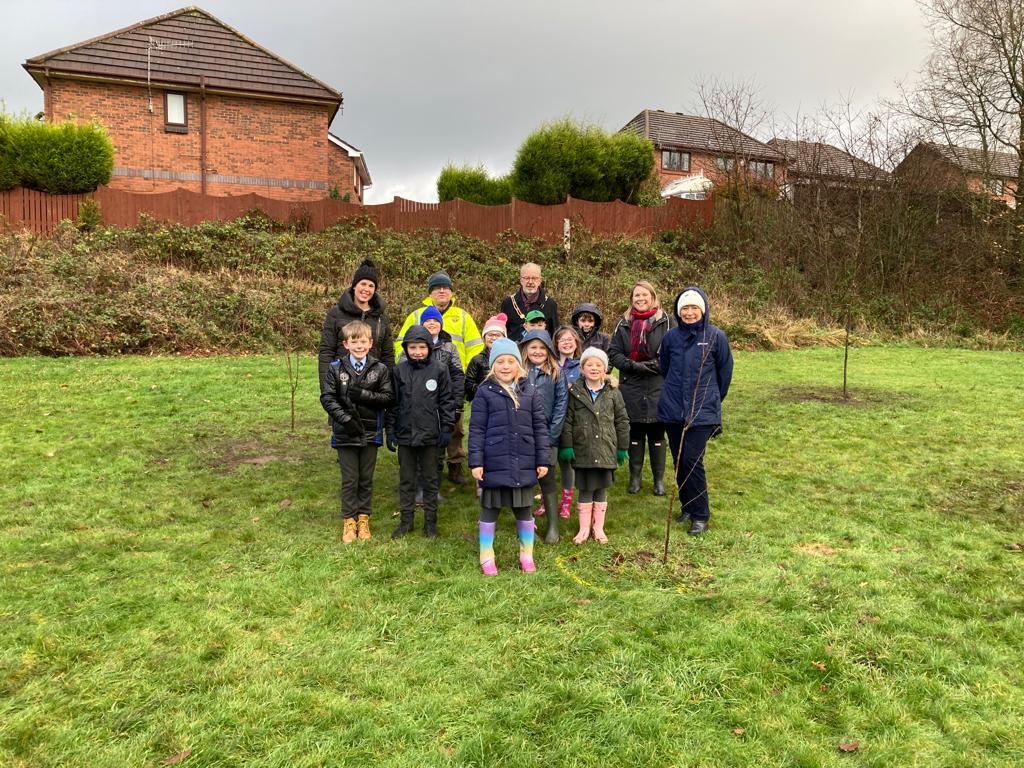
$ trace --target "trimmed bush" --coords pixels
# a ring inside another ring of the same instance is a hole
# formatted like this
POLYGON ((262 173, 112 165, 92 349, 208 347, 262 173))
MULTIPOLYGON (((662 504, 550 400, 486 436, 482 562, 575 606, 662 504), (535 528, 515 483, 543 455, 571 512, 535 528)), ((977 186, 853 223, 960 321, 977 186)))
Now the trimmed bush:
POLYGON ((455 199, 460 199, 483 205, 501 205, 509 203, 512 197, 512 186, 509 176, 493 178, 489 177, 484 167, 458 166, 450 164, 444 167, 437 181, 438 199, 442 202, 455 199))
POLYGON ((42 123, 28 118, 12 119, 3 115, 0 119, 0 188, 8 189, 17 186, 57 194, 68 194, 94 191, 99 185, 109 183, 112 174, 114 149, 105 129, 97 123, 77 124, 70 122, 57 125, 42 123))

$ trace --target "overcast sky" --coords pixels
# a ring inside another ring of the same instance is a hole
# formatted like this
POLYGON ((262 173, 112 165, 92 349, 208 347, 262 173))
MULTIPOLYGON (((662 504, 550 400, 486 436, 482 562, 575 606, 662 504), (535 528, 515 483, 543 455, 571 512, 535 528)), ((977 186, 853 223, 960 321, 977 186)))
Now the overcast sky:
MULTIPOLYGON (((756 79, 762 96, 783 122, 849 96, 862 107, 894 94, 896 82, 913 77, 927 53, 927 35, 915 0, 722 0, 700 3, 693 0, 363 0, 202 0, 201 7, 267 48, 344 93, 344 105, 331 130, 364 151, 374 183, 367 202, 387 202, 395 195, 426 201, 436 200, 435 178, 445 162, 483 164, 494 174, 508 171, 521 140, 542 122, 568 115, 616 130, 644 108, 701 113, 694 86, 698 78, 756 79)), ((182 7, 185 3, 156 0, 2 0, 4 26, 0 30, 0 96, 9 112, 39 112, 43 93, 20 65, 28 58, 182 7)))

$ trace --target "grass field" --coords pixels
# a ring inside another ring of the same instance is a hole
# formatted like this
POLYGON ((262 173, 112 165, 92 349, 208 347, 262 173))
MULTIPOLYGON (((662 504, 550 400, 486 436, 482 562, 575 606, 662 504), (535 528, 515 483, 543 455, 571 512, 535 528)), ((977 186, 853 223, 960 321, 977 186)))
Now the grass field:
POLYGON ((852 402, 838 400, 842 352, 739 353, 722 436, 708 446, 713 528, 697 541, 676 525, 669 564, 660 563, 666 502, 650 495, 626 496, 622 477, 609 506, 609 545, 537 547, 538 574, 518 573, 512 517, 503 517, 496 542, 500 576, 487 580, 477 572, 475 497, 463 488, 441 510, 441 540, 388 540, 397 496, 393 457, 381 452, 373 541, 345 546, 339 542, 337 470, 315 389, 315 361, 304 359, 297 431, 288 430, 288 379, 282 358, 7 359, 0 362, 0 766, 447 766, 1007 766, 1024 764, 1024 354, 904 348, 865 348, 852 351, 852 402))

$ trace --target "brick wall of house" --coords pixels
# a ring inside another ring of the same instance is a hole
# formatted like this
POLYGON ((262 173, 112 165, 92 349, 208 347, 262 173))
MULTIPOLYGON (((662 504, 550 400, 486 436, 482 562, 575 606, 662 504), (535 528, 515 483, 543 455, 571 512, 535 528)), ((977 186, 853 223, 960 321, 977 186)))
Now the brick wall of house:
MULTIPOLYGON (((707 154, 689 151, 690 161, 689 170, 681 171, 670 170, 663 167, 661 148, 655 147, 655 163, 661 182, 662 187, 672 181, 702 172, 708 178, 717 186, 726 183, 728 179, 728 173, 719 169, 715 162, 715 156, 707 154)), ((773 179, 769 182, 781 188, 786 182, 786 167, 779 163, 775 163, 773 169, 773 179)))
MULTIPOLYGON (((216 195, 259 194, 280 199, 301 200, 321 199, 327 195, 329 146, 327 138, 329 107, 209 94, 206 98, 207 137, 206 144, 207 193, 216 195)), ((96 119, 107 127, 115 148, 115 174, 110 187, 132 191, 161 192, 181 187, 195 191, 201 191, 201 109, 199 93, 187 93, 187 133, 165 132, 163 89, 152 90, 152 107, 146 87, 57 79, 52 79, 43 97, 48 121, 96 119)))
POLYGON ((328 155, 328 175, 330 187, 337 187, 340 198, 344 198, 346 193, 350 195, 350 202, 357 203, 363 203, 361 184, 353 161, 343 149, 335 145, 330 145, 328 155))

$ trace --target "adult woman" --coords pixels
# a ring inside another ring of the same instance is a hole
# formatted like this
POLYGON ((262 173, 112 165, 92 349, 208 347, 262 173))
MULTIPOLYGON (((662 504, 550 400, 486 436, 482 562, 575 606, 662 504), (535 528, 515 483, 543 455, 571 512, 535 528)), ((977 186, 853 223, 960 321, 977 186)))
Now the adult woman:
POLYGON ((350 288, 343 292, 336 303, 327 313, 322 330, 318 354, 318 362, 321 373, 334 361, 346 354, 342 344, 342 328, 353 320, 360 320, 368 324, 372 331, 372 347, 369 353, 393 370, 395 362, 392 332, 388 321, 385 304, 377 293, 379 282, 379 273, 374 263, 368 259, 363 261, 355 271, 350 288))
POLYGON ((658 351, 664 337, 674 325, 672 318, 662 310, 656 291, 651 283, 642 280, 635 283, 631 292, 630 307, 616 326, 608 353, 611 364, 619 370, 620 388, 625 401, 630 424, 629 462, 630 468, 629 493, 639 493, 645 453, 645 442, 649 443, 655 496, 665 495, 664 476, 666 461, 665 431, 657 416, 657 409, 663 381, 658 362, 658 351))
POLYGON ((725 332, 709 323, 709 302, 701 288, 688 287, 678 295, 674 305, 678 326, 668 333, 661 344, 660 367, 665 379, 658 407, 658 417, 665 424, 672 453, 681 508, 679 522, 690 519, 689 535, 700 535, 707 529, 710 513, 703 459, 708 439, 721 430, 721 404, 727 394, 732 377, 733 359, 725 332))

